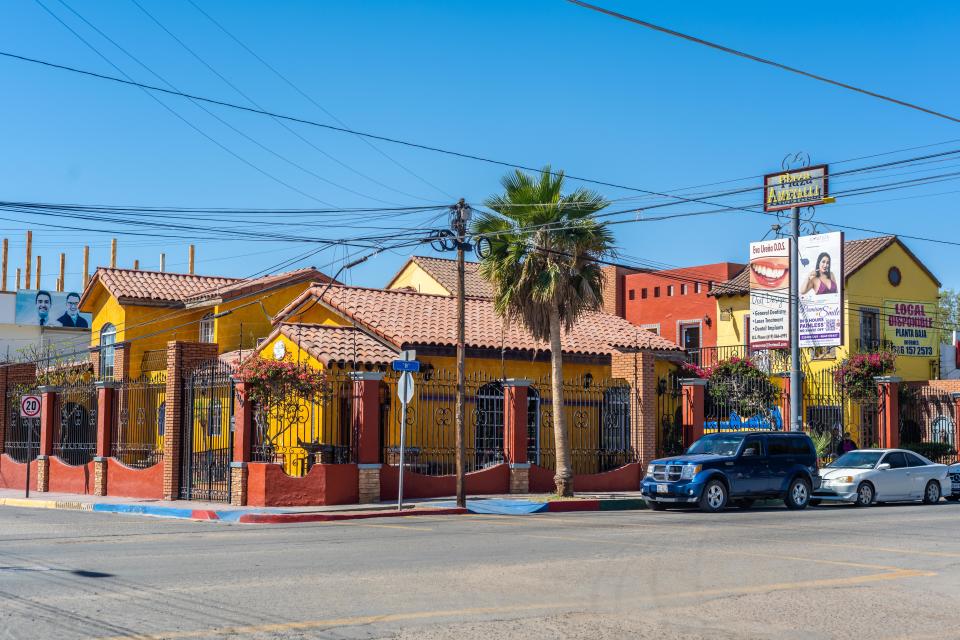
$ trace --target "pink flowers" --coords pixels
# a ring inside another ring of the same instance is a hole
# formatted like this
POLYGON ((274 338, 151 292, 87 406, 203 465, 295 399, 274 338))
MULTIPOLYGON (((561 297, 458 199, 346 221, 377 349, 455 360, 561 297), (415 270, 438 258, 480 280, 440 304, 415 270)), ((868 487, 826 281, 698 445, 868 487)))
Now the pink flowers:
POLYGON ((834 371, 834 380, 841 390, 852 397, 863 398, 875 397, 877 392, 874 378, 892 373, 895 368, 895 354, 888 351, 866 354, 855 354, 843 361, 834 371))
POLYGON ((326 375, 305 365, 299 365, 287 360, 268 360, 258 356, 246 360, 237 372, 237 378, 247 386, 247 396, 255 402, 263 404, 291 395, 309 396, 324 390, 327 384, 326 375))

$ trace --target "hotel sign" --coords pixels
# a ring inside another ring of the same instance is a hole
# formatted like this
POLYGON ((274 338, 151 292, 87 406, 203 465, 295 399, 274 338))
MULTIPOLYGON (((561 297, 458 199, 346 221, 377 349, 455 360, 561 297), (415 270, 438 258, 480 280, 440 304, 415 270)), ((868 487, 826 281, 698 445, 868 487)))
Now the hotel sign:
POLYGON ((828 188, 828 165, 817 165, 800 169, 769 174, 764 177, 764 211, 768 212, 782 210, 800 206, 812 206, 826 203, 829 195, 828 188))

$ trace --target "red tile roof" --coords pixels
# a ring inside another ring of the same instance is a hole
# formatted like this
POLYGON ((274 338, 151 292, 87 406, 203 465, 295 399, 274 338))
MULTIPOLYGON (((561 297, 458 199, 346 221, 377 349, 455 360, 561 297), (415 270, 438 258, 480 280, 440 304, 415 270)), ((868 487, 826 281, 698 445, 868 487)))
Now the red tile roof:
MULTIPOLYGON (((407 345, 455 346, 456 332, 456 299, 450 296, 432 295, 403 291, 337 286, 316 285, 278 314, 277 319, 291 320, 297 318, 296 309, 311 305, 310 301, 323 294, 322 303, 355 322, 362 328, 378 336, 398 348, 407 345)), ((563 336, 565 353, 609 355, 616 347, 664 351, 679 351, 677 345, 652 333, 638 328, 618 316, 598 312, 585 314, 573 329, 563 336)), ((548 344, 538 341, 517 321, 507 324, 495 313, 491 299, 467 298, 466 303, 466 342, 469 347, 531 351, 548 351, 548 344)))
MULTIPOLYGON (((939 285, 939 281, 926 267, 896 236, 891 235, 848 241, 844 242, 844 282, 883 251, 894 244, 899 244, 904 251, 939 285)), ((740 295, 749 293, 749 271, 745 267, 740 273, 726 282, 715 285, 714 290, 709 294, 715 296, 734 295, 740 295)))
POLYGON ((280 323, 275 331, 264 343, 268 343, 279 333, 298 345, 326 367, 332 362, 344 362, 353 366, 357 364, 387 364, 397 358, 399 351, 391 348, 366 333, 352 327, 339 327, 315 324, 280 323))
MULTIPOLYGON (((418 265, 441 285, 451 295, 456 295, 457 282, 456 261, 452 259, 422 256, 412 256, 400 271, 412 262, 418 265)), ((489 298, 493 298, 493 292, 489 283, 479 275, 479 263, 467 261, 465 265, 465 288, 467 296, 489 298)))
POLYGON ((100 267, 93 275, 81 297, 81 308, 97 282, 101 283, 111 295, 124 302, 180 307, 187 303, 196 303, 210 299, 225 300, 264 290, 276 286, 302 281, 326 281, 326 276, 315 269, 309 268, 278 274, 271 274, 257 278, 247 279, 127 269, 100 267))

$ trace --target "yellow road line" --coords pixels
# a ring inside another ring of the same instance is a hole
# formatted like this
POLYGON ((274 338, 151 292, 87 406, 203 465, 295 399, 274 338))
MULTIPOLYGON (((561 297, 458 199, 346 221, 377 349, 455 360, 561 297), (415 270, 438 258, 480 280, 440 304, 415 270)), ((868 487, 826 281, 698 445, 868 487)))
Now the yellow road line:
MULTIPOLYGON (((582 610, 583 602, 561 604, 553 603, 427 611, 347 617, 319 620, 295 621, 269 624, 211 628, 201 630, 170 632, 103 638, 99 640, 172 640, 214 636, 230 636, 275 633, 331 627, 344 627, 451 617, 460 620, 467 616, 556 610, 563 609, 574 611, 582 610)), ((795 590, 857 585, 915 577, 928 577, 936 574, 932 572, 905 569, 894 571, 849 577, 763 584, 738 587, 667 593, 637 598, 639 602, 737 595, 765 594, 774 591, 795 590)))

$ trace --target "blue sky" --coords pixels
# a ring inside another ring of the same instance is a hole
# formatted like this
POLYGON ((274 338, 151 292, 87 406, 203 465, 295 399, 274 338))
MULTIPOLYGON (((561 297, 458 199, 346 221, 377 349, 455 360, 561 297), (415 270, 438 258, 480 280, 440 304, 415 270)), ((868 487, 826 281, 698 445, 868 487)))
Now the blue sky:
MULTIPOLYGON (((533 166, 549 164, 575 175, 660 191, 753 176, 778 169, 784 154, 803 149, 817 162, 833 162, 915 146, 948 143, 911 152, 836 165, 834 170, 960 148, 960 125, 726 55, 554 0, 515 2, 258 2, 194 1, 327 111, 300 96, 184 0, 136 0, 170 31, 263 108, 333 124, 328 112, 356 129, 533 166)), ((502 167, 377 143, 399 166, 353 136, 292 125, 327 157, 268 118, 210 107, 222 119, 274 152, 267 152, 190 103, 171 97, 159 98, 198 128, 291 189, 266 176, 204 138, 141 91, 18 62, 0 59, 4 98, 0 103, 4 153, 0 155, 0 199, 68 203, 291 208, 317 207, 321 201, 344 207, 448 203, 453 195, 478 203, 497 189, 502 167)), ((762 3, 636 3, 608 0, 603 6, 949 113, 959 113, 955 63, 960 7, 957 3, 848 2, 825 5, 810 13, 805 6, 762 3)), ((161 82, 78 19, 70 7, 180 90, 246 104, 245 99, 200 63, 130 1, 39 0, 133 78, 151 83, 161 82)), ((752 213, 732 213, 615 226, 621 254, 672 266, 745 259, 748 242, 766 235, 772 219, 752 213)), ((818 220, 918 236, 960 239, 953 228, 959 187, 949 181, 844 200, 816 211, 818 220)), ((9 0, 0 5, 0 49, 106 73, 117 72, 32 0, 9 0)), ((52 287, 58 252, 67 251, 68 288, 79 287, 82 244, 91 244, 93 264, 108 263, 111 228, 92 234, 41 228, 41 219, 0 211, 0 228, 12 241, 11 267, 23 265, 23 229, 34 228, 35 248, 44 257, 44 284, 52 287)), ((291 243, 198 240, 198 272, 244 277, 309 248, 291 243)), ((167 252, 168 270, 185 270, 188 239, 120 237, 120 266, 156 267, 160 252, 167 252)), ((381 228, 424 223, 433 213, 390 220, 342 217, 334 228, 309 229, 267 219, 271 231, 334 239, 381 228)), ((908 239, 907 243, 947 286, 960 286, 955 247, 908 239)), ((949 157, 941 162, 835 181, 838 190, 957 171, 949 157)), ((382 254, 343 276, 355 284, 381 286, 411 252, 406 249, 382 254)), ((344 261, 345 251, 329 249, 304 262, 333 271, 344 261)), ((604 187, 598 190, 614 200, 638 194, 604 187)), ((681 205, 661 212, 703 210, 703 205, 681 205)), ((760 184, 758 178, 703 190, 760 184)), ((850 239, 870 234, 848 231, 850 239)))

